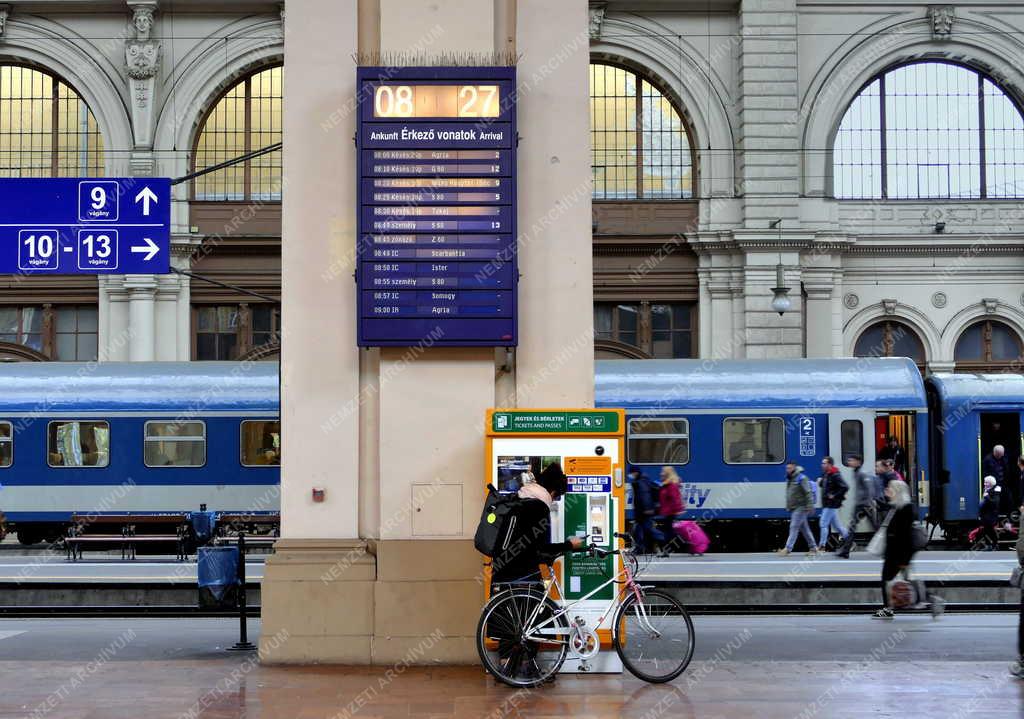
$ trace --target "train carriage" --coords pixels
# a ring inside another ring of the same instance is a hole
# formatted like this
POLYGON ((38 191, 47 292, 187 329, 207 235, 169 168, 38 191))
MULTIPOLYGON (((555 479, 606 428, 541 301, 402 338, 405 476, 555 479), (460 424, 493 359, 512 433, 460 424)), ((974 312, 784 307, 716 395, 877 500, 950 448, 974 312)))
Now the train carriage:
POLYGON ((983 460, 997 444, 1005 448, 1006 472, 1001 490, 1006 493, 1002 510, 1015 518, 1022 499, 1016 462, 1024 450, 1022 423, 1024 416, 1024 376, 1012 373, 984 374, 935 373, 927 378, 926 385, 932 418, 932 491, 933 495, 932 512, 934 520, 942 523, 948 535, 965 544, 968 531, 978 526, 978 511, 982 496, 983 460))
MULTIPOLYGON (((822 457, 833 456, 848 482, 852 472, 843 462, 851 453, 862 454, 868 472, 888 436, 895 436, 907 452, 904 471, 923 516, 928 505, 928 410, 922 376, 912 361, 902 358, 864 358, 858 359, 726 360, 606 360, 596 362, 596 405, 626 408, 628 466, 655 478, 663 465, 672 465, 682 478, 682 495, 688 511, 694 518, 710 520, 720 548, 748 549, 775 547, 787 516, 784 499, 784 465, 787 458, 796 459, 812 478, 819 476, 822 457)), ((843 509, 849 514, 852 503, 848 501, 843 509)))
POLYGON ((278 369, 275 363, 144 363, 10 363, 0 373, 0 508, 25 544, 61 535, 72 514, 94 512, 171 513, 195 510, 205 503, 210 510, 246 513, 277 512, 279 504, 280 423, 278 369))

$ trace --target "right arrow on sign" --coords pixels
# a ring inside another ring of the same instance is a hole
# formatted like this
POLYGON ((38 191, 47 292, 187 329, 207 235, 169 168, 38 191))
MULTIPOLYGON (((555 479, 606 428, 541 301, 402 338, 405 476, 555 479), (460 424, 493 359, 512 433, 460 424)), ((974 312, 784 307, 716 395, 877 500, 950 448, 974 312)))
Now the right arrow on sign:
POLYGON ((147 185, 135 196, 134 200, 137 204, 140 200, 143 204, 142 213, 147 217, 150 213, 150 204, 151 202, 155 204, 158 202, 158 197, 147 185))
POLYGON ((151 260, 159 251, 160 247, 149 238, 143 238, 143 242, 147 243, 143 246, 131 246, 131 253, 146 253, 146 256, 142 258, 144 262, 151 260))

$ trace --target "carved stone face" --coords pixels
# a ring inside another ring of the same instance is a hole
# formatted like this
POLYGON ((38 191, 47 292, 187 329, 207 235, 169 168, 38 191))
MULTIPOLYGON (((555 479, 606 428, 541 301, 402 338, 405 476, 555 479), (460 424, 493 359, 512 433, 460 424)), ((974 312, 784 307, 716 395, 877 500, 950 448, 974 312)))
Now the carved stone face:
POLYGON ((134 42, 127 45, 125 55, 127 70, 130 77, 137 79, 152 77, 156 72, 158 64, 160 45, 155 42, 134 42))
POLYGON ((137 35, 137 39, 142 40, 148 40, 153 26, 153 11, 149 8, 139 8, 134 12, 133 22, 137 35))

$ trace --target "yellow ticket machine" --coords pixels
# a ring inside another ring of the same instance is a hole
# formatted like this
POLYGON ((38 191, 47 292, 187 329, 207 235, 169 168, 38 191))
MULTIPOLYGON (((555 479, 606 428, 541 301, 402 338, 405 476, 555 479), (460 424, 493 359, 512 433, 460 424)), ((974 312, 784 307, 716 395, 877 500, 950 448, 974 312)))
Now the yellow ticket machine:
MULTIPOLYGON (((567 476, 568 493, 552 507, 552 542, 566 541, 570 536, 578 536, 609 550, 619 545, 613 534, 625 531, 625 484, 624 411, 612 409, 490 409, 486 415, 485 484, 491 484, 501 492, 517 492, 523 484, 531 481, 550 463, 559 462, 567 476)), ((620 559, 616 556, 601 558, 576 553, 566 555, 555 564, 555 574, 561 594, 568 603, 588 595, 620 571, 620 559)), ((596 630, 603 650, 587 662, 590 672, 622 672, 621 663, 611 647, 611 608, 619 599, 619 584, 609 584, 572 608, 570 622, 578 616, 594 628, 602 615, 606 616, 604 625, 596 630)), ((579 671, 580 662, 570 657, 562 668, 563 673, 579 671)))

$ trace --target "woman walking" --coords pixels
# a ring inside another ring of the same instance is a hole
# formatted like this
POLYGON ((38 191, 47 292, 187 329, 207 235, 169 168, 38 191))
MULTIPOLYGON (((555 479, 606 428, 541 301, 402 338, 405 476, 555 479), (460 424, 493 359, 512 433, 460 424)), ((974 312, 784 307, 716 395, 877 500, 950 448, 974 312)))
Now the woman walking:
POLYGON ((908 484, 901 480, 892 480, 887 483, 884 492, 891 506, 885 529, 886 535, 881 582, 881 589, 884 606, 872 616, 876 619, 894 619, 894 613, 887 590, 887 584, 901 572, 907 569, 914 553, 912 536, 914 516, 908 484))

